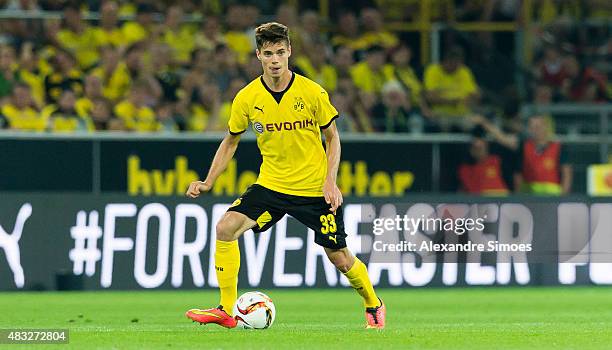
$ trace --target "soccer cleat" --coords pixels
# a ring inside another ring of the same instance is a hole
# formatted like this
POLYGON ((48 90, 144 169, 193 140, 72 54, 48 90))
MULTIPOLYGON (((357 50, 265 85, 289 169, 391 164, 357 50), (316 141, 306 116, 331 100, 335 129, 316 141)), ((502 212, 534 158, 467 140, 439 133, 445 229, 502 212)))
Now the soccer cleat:
POLYGON ((231 316, 224 311, 221 305, 216 308, 212 308, 203 310, 201 309, 191 309, 187 311, 185 315, 190 319, 201 324, 215 323, 226 328, 232 328, 236 327, 237 321, 231 316))
POLYGON ((366 324, 366 329, 383 329, 385 325, 386 308, 384 302, 379 298, 381 305, 376 307, 366 308, 365 314, 367 323, 366 324))

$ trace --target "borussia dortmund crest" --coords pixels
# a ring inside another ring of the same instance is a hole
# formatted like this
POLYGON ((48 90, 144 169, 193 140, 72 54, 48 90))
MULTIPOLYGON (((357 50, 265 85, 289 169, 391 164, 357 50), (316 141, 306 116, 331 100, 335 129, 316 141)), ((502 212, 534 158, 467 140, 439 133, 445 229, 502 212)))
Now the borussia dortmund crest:
POLYGON ((305 104, 303 99, 300 97, 295 97, 293 106, 294 110, 300 112, 305 108, 305 104))

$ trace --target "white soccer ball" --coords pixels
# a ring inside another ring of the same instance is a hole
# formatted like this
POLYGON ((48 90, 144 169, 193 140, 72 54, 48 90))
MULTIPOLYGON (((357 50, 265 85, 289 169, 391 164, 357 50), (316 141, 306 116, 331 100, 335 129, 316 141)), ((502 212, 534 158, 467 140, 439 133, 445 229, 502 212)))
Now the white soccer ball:
POLYGON ((275 317, 275 307, 272 301, 268 296, 261 292, 254 291, 245 293, 238 298, 233 308, 233 314, 237 321, 237 326, 246 329, 264 329, 268 328, 273 324, 275 317))

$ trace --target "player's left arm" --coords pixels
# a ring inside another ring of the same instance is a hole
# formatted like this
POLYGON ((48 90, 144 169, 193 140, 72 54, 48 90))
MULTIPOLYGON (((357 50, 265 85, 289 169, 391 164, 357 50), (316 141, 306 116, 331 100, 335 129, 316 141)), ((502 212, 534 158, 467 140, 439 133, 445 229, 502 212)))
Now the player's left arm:
POLYGON ((338 187, 336 182, 341 153, 341 145, 338 131, 334 122, 331 122, 329 126, 322 130, 325 137, 327 164, 327 172, 323 190, 324 197, 327 203, 331 205, 330 210, 331 212, 336 213, 337 208, 341 206, 343 202, 343 197, 338 187))

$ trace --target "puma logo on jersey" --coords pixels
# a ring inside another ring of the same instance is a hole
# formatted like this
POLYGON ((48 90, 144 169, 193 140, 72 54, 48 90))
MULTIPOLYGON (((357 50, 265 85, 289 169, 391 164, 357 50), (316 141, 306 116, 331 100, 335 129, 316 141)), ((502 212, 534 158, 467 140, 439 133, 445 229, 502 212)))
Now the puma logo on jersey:
POLYGON ((264 113, 264 109, 263 111, 264 106, 260 107, 254 106, 255 109, 261 111, 263 113, 264 113))
POLYGON ((314 126, 314 121, 311 119, 307 120, 303 120, 292 122, 287 122, 269 123, 265 124, 265 131, 272 132, 286 130, 295 130, 305 128, 309 126, 314 126))
POLYGON ((329 240, 335 241, 333 242, 337 244, 337 240, 336 236, 338 235, 332 235, 334 236, 329 235, 331 236, 328 236, 329 240))

